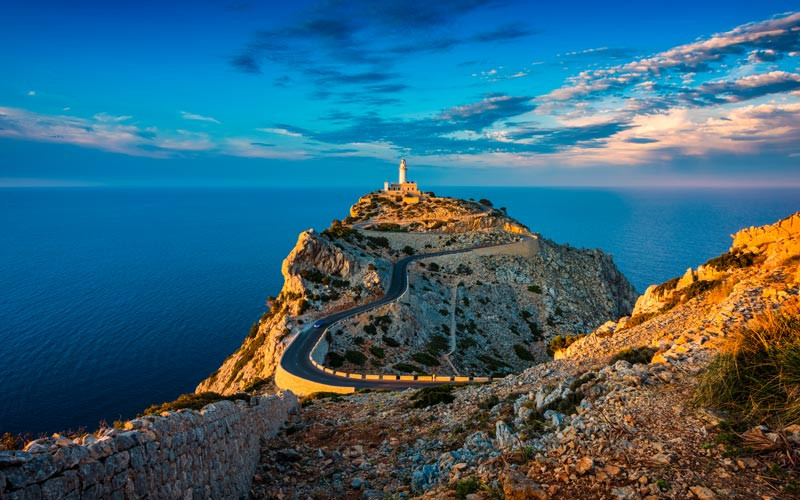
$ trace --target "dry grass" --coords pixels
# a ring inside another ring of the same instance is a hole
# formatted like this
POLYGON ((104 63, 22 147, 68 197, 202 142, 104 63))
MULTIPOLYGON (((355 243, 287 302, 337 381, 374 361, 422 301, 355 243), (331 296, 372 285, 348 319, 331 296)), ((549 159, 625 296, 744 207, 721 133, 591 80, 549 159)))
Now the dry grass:
POLYGON ((731 413, 736 417, 752 424, 763 424, 777 428, 800 422, 800 316, 795 312, 779 314, 767 313, 755 319, 731 338, 723 351, 710 364, 696 389, 695 400, 698 405, 714 407, 731 413))
POLYGON ((707 296, 708 301, 715 304, 719 303, 726 299, 732 292, 736 282, 732 278, 725 281, 720 285, 710 290, 707 296))

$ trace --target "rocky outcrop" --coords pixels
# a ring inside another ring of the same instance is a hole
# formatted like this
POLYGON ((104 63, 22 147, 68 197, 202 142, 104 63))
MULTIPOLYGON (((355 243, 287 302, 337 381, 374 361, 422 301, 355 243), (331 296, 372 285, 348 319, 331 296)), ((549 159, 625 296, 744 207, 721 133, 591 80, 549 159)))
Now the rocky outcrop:
POLYGON ((239 498, 247 496, 260 455, 262 441, 273 437, 289 416, 298 410, 298 399, 289 391, 268 397, 253 397, 248 401, 224 401, 208 405, 200 411, 186 410, 164 412, 159 416, 142 417, 124 423, 125 430, 106 429, 73 440, 58 435, 29 442, 24 451, 0 452, 0 497, 9 500, 36 498, 46 499, 147 498, 239 498))
POLYGON ((409 206, 380 192, 364 196, 351 209, 351 216, 321 232, 304 231, 282 265, 284 284, 278 297, 269 301, 269 309, 235 353, 196 390, 229 394, 262 386, 270 389, 276 366, 286 346, 308 323, 324 315, 381 297, 388 283, 392 263, 407 254, 518 242, 522 235, 529 242, 421 261, 409 267, 409 294, 398 302, 341 323, 331 331, 332 354, 356 360, 361 352, 370 362, 365 366, 352 364, 345 367, 351 372, 399 373, 394 365, 443 374, 489 375, 500 372, 515 372, 548 359, 544 343, 556 334, 586 333, 606 321, 629 313, 637 294, 609 257, 598 250, 577 250, 531 234, 525 226, 485 203, 426 195, 420 202, 409 206))
POLYGON ((800 211, 771 225, 743 229, 732 235, 733 241, 730 251, 747 251, 758 254, 767 254, 776 261, 800 255, 800 242, 795 237, 800 231, 800 211))

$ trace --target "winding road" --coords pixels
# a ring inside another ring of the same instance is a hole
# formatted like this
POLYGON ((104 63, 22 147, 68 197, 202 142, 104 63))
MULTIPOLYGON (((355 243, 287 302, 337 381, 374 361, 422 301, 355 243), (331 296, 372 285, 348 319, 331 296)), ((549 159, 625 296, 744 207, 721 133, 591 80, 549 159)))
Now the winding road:
POLYGON ((310 355, 315 346, 327 329, 335 322, 361 314, 396 300, 406 291, 408 284, 408 276, 407 269, 410 262, 426 258, 470 252, 480 248, 500 247, 519 244, 517 242, 509 243, 480 245, 454 250, 412 255, 404 258, 394 263, 389 289, 383 297, 372 302, 326 316, 301 331, 284 352, 279 362, 284 371, 303 379, 327 385, 341 387, 355 387, 356 390, 365 388, 376 389, 402 389, 427 385, 437 385, 450 381, 446 376, 434 381, 406 380, 374 380, 347 378, 322 371, 311 362, 310 355))

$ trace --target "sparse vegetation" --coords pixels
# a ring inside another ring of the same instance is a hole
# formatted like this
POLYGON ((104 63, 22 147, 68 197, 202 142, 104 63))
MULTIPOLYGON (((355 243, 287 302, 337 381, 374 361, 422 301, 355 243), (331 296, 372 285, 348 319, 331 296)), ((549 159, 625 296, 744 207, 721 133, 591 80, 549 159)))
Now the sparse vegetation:
POLYGON ((366 362, 367 358, 362 352, 353 350, 347 350, 344 356, 345 360, 353 364, 358 365, 362 365, 366 362))
POLYGON ((752 265, 761 259, 759 255, 749 252, 742 252, 737 250, 720 255, 707 261, 704 265, 715 268, 720 271, 728 271, 726 270, 748 267, 752 265))
POLYGON ((630 328, 642 324, 651 319, 661 314, 661 311, 654 311, 652 312, 634 315, 629 318, 625 325, 626 328, 630 328))
POLYGON ((669 280, 658 285, 654 290, 656 295, 662 295, 666 292, 675 289, 680 279, 678 276, 669 280))
POLYGON ((615 355, 611 359, 609 363, 611 365, 615 364, 617 361, 624 360, 632 364, 649 364, 653 356, 658 351, 655 349, 650 347, 640 346, 642 347, 626 348, 622 349, 615 355))
POLYGON ((561 349, 565 349, 576 341, 585 336, 585 335, 557 335, 551 339, 548 346, 548 353, 552 356, 554 352, 561 349))
POLYGON ((343 356, 335 352, 331 351, 327 353, 326 360, 325 364, 335 369, 341 367, 344 363, 345 360, 343 356))
POLYGON ((370 353, 374 355, 376 357, 382 359, 385 357, 385 350, 377 346, 373 346, 371 347, 370 348, 370 353))
POLYGON ((476 477, 472 476, 471 477, 454 482, 450 487, 455 493, 456 500, 466 500, 467 495, 473 494, 478 492, 480 488, 480 481, 476 477))
POLYGON ((527 361, 534 361, 535 359, 532 353, 521 344, 515 344, 513 347, 516 355, 522 360, 527 361))
POLYGON ((695 402, 700 405, 713 407, 726 411, 751 424, 764 424, 777 427, 800 423, 800 398, 798 394, 800 379, 800 318, 796 315, 780 315, 766 314, 755 319, 730 339, 725 350, 712 361, 704 373, 695 393, 695 402))
POLYGON ((430 366, 439 366, 440 364, 437 358, 428 353, 424 352, 420 352, 412 354, 411 358, 415 361, 423 365, 430 366))
POLYGON ((412 407, 417 408, 426 408, 438 404, 447 404, 454 401, 455 397, 452 393, 454 386, 447 384, 422 388, 410 397, 413 402, 412 407))
POLYGON ((393 369, 399 372, 406 373, 412 373, 425 374, 424 370, 417 366, 409 363, 401 362, 393 365, 393 369))
POLYGON ((209 404, 224 400, 233 401, 240 399, 249 400, 249 395, 243 393, 239 393, 231 395, 223 395, 213 392, 196 393, 184 394, 180 396, 175 400, 171 402, 165 402, 159 405, 152 405, 144 410, 141 415, 157 415, 164 411, 173 411, 181 409, 188 409, 199 410, 209 404))
POLYGON ((389 347, 395 348, 400 346, 402 344, 395 339, 386 335, 382 335, 382 341, 389 347))
POLYGON ((429 341, 426 346, 428 352, 435 356, 450 349, 450 342, 448 338, 442 335, 436 334, 432 335, 429 341))
POLYGON ((533 292, 531 293, 541 294, 542 292, 542 290, 540 286, 534 284, 527 286, 528 291, 533 292))
POLYGON ((19 437, 14 435, 9 432, 5 432, 0 438, 0 451, 9 451, 23 449, 21 448, 25 445, 19 437))

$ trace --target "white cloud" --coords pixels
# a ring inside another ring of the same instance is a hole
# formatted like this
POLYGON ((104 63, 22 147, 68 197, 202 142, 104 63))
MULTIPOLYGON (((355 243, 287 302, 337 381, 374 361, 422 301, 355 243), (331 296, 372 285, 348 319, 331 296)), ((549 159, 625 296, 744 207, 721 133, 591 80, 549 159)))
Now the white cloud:
POLYGON ((182 110, 180 113, 182 117, 187 120, 202 121, 218 124, 222 123, 216 119, 212 117, 205 116, 187 112, 182 110))
POLYGON ((29 90, 27 93, 28 96, 34 96, 36 95, 36 91, 34 90, 29 90))
POLYGON ((304 136, 300 133, 291 131, 284 128, 258 128, 256 130, 261 132, 292 137, 301 137, 304 136))

